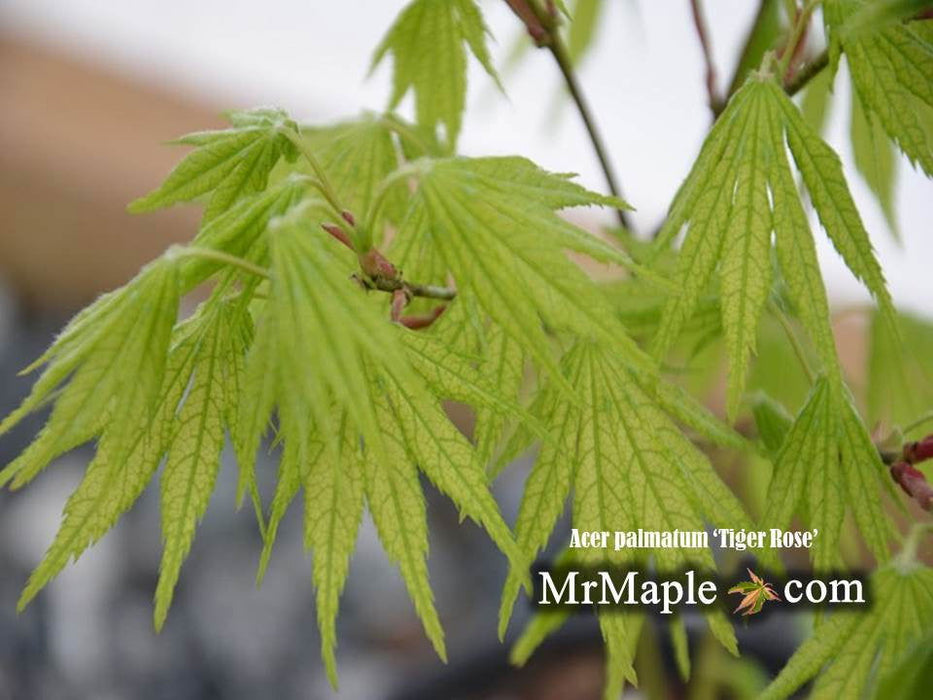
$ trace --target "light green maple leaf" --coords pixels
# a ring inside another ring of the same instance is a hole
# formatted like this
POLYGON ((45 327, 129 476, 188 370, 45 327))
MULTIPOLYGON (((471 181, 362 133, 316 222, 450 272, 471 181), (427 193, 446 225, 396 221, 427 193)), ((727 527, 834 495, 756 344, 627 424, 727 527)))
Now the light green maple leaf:
POLYGON ((417 122, 433 130, 443 123, 448 149, 453 150, 460 131, 467 87, 467 47, 498 85, 498 78, 486 45, 488 30, 475 0, 413 0, 404 8, 374 53, 372 61, 373 69, 391 52, 393 59, 393 86, 389 109, 394 109, 410 89, 414 93, 417 122))
MULTIPOLYGON (((520 345, 499 327, 495 325, 486 336, 486 347, 480 367, 484 376, 489 377, 500 393, 507 397, 518 397, 524 379, 525 361, 525 354, 520 345)), ((477 411, 474 433, 474 439, 482 461, 489 464, 505 432, 506 426, 513 415, 496 410, 492 407, 480 406, 477 411)))
POLYGON ((147 266, 135 279, 119 290, 105 296, 74 319, 33 367, 44 363, 45 369, 25 401, 0 424, 0 434, 7 431, 29 413, 54 400, 54 406, 48 419, 34 442, 13 462, 0 472, 0 486, 12 481, 14 489, 30 481, 56 457, 96 437, 107 438, 112 458, 119 459, 129 448, 138 429, 154 409, 160 390, 171 329, 176 319, 179 293, 178 267, 175 260, 163 258, 147 266))
POLYGON ((427 635, 442 659, 446 657, 443 632, 434 604, 425 560, 428 546, 424 499, 417 475, 421 470, 441 492, 448 496, 463 514, 482 526, 516 569, 527 566, 488 489, 486 474, 478 454, 442 411, 437 398, 426 392, 419 382, 405 386, 390 374, 368 366, 369 397, 382 438, 381 451, 360 448, 359 435, 345 410, 333 409, 338 444, 315 431, 307 438, 294 438, 296 431, 307 430, 306 420, 295 423, 293 414, 280 413, 280 434, 284 447, 259 573, 264 574, 278 526, 289 505, 303 486, 305 490, 306 543, 314 551, 314 580, 318 595, 318 617, 322 635, 322 655, 331 681, 336 685, 334 620, 353 547, 363 491, 381 541, 391 561, 398 566, 427 635))
POLYGON ((771 80, 759 76, 750 80, 734 97, 710 133, 689 176, 679 190, 659 237, 659 249, 664 249, 686 225, 687 231, 674 276, 680 293, 668 297, 653 345, 656 356, 665 355, 693 314, 715 273, 720 283, 722 320, 727 353, 731 366, 728 391, 728 414, 734 418, 744 391, 750 355, 755 351, 759 320, 770 292, 772 236, 776 239, 777 259, 789 292, 828 372, 838 373, 823 286, 808 225, 785 152, 788 145, 822 225, 850 269, 867 286, 889 317, 894 315, 883 275, 844 179, 838 157, 807 124, 785 93, 771 80))
POLYGON ((478 409, 483 409, 500 419, 516 417, 533 422, 529 414, 520 407, 513 397, 517 394, 500 385, 494 376, 490 376, 481 370, 478 358, 463 354, 436 338, 425 334, 401 330, 401 338, 413 367, 422 377, 434 395, 464 403, 478 409))
POLYGON ((224 130, 197 132, 179 138, 172 143, 197 147, 172 170, 159 188, 131 203, 128 208, 133 213, 145 212, 183 202, 188 202, 208 194, 210 198, 203 218, 207 222, 226 210, 241 197, 260 192, 266 188, 269 174, 282 156, 292 161, 297 157, 297 150, 283 130, 297 130, 297 126, 280 110, 261 109, 252 111, 227 113, 233 127, 224 130))
MULTIPOLYGON (((933 324, 926 320, 909 314, 898 314, 896 334, 892 328, 876 311, 871 315, 868 342, 867 380, 867 417, 872 421, 884 421, 888 427, 904 427, 933 410, 933 370, 928 362, 933 355, 933 324)), ((924 434, 922 425, 918 425, 913 438, 918 439, 924 434)))
POLYGON ((600 26, 600 20, 605 8, 604 0, 576 0, 571 11, 571 21, 568 26, 567 33, 567 50, 568 56, 573 64, 577 65, 591 49, 597 35, 597 30, 600 26))
MULTIPOLYGON (((195 248, 219 251, 261 265, 268 264, 269 249, 266 234, 270 220, 286 213, 298 203, 309 199, 310 179, 301 175, 292 175, 256 195, 245 197, 203 226, 190 244, 195 248)), ((202 257, 186 257, 180 261, 183 291, 188 292, 217 272, 225 268, 225 264, 219 260, 202 257)))
POLYGON ((333 190, 341 194, 341 202, 351 213, 361 218, 368 212, 379 215, 378 220, 372 220, 377 242, 384 223, 398 225, 404 213, 406 202, 405 192, 398 188, 391 189, 378 203, 380 211, 372 213, 382 182, 400 166, 400 152, 405 151, 405 158, 409 160, 428 155, 435 155, 436 147, 420 135, 416 128, 393 115, 367 115, 359 119, 338 123, 324 128, 302 128, 302 135, 317 158, 333 190))
POLYGON ((315 225, 320 211, 302 205, 272 223, 266 236, 270 250, 268 297, 253 302, 260 334, 246 353, 239 399, 248 404, 240 411, 234 441, 243 464, 242 490, 252 483, 256 450, 274 412, 278 417, 277 441, 284 445, 279 476, 269 515, 258 579, 265 573, 282 516, 304 486, 307 542, 313 551, 323 658, 331 681, 336 685, 335 618, 353 547, 363 492, 389 557, 398 564, 425 629, 440 655, 444 656, 443 635, 433 604, 424 557, 427 545, 427 527, 418 476, 419 469, 469 517, 483 527, 516 567, 525 565, 488 489, 486 474, 474 448, 450 422, 439 405, 442 396, 509 413, 522 411, 477 370, 470 359, 435 339, 395 326, 366 296, 366 292, 347 278, 356 261, 315 225))
MULTIPOLYGON (((578 341, 566 354, 562 363, 566 378, 583 399, 579 404, 568 401, 558 392, 548 388, 535 405, 549 429, 526 485, 515 528, 517 542, 530 560, 545 546, 572 490, 572 524, 582 531, 626 531, 640 528, 663 531, 702 529, 704 517, 717 524, 742 527, 751 523, 740 504, 716 475, 708 461, 682 434, 614 354, 596 345, 578 341)), ((630 669, 635 650, 641 615, 617 615, 598 615, 609 653, 609 669, 630 669)), ((708 570, 715 569, 709 550, 660 549, 650 552, 659 571, 675 571, 687 566, 708 570)), ((595 565, 607 561, 621 566, 640 562, 649 554, 581 549, 570 554, 575 565, 595 565)), ((504 632, 521 585, 521 572, 513 569, 504 588, 500 613, 500 635, 504 632)), ((712 628, 730 651, 735 652, 734 634, 720 614, 710 614, 712 628)), ((605 697, 617 697, 625 678, 634 681, 633 672, 611 673, 606 685, 605 697)), ((547 621, 539 623, 546 630, 559 619, 547 612, 547 621)), ((524 640, 519 658, 530 652, 531 641, 524 640)), ((532 637, 541 640, 538 631, 532 637)))
MULTIPOLYGON (((828 0, 824 5, 824 17, 830 41, 831 57, 835 66, 841 51, 845 55, 857 97, 871 119, 876 119, 881 127, 913 164, 921 167, 928 176, 933 176, 933 131, 930 126, 933 115, 933 24, 930 20, 904 21, 896 17, 874 17, 869 20, 868 14, 885 3, 871 5, 860 0, 828 0)), ((908 2, 903 9, 916 11, 920 9, 918 2, 911 8, 908 2)))
POLYGON ((46 554, 31 576, 20 598, 19 607, 23 607, 74 558, 78 558, 88 547, 100 539, 136 501, 153 476, 169 444, 175 412, 185 390, 196 347, 194 335, 202 316, 196 315, 174 328, 159 397, 154 410, 135 426, 133 442, 125 452, 115 451, 110 441, 102 439, 83 479, 66 503, 62 524, 46 554))
POLYGON ((869 585, 873 599, 870 607, 833 613, 830 618, 818 626, 811 637, 804 641, 784 668, 759 697, 763 700, 772 700, 788 697, 812 678, 816 679, 809 697, 818 700, 834 698, 873 697, 879 679, 892 669, 933 624, 933 570, 916 562, 905 562, 900 557, 873 573, 869 585))
POLYGON ((869 113, 864 107, 861 99, 856 91, 852 98, 850 125, 850 140, 852 144, 855 165, 876 197, 889 228, 895 238, 900 238, 895 207, 895 189, 897 178, 897 164, 892 143, 886 136, 876 116, 869 113))
POLYGON ((892 528, 882 509, 879 498, 881 487, 890 485, 878 454, 844 386, 822 375, 815 384, 807 401, 794 420, 774 461, 774 471, 768 493, 767 506, 761 521, 771 527, 785 527, 795 513, 801 513, 806 526, 820 530, 811 551, 815 567, 824 571, 840 564, 838 549, 842 524, 847 512, 851 511, 870 551, 880 562, 888 559, 888 541, 893 535, 892 528))
POLYGON ((404 381, 413 381, 415 376, 394 328, 366 299, 363 290, 347 280, 354 262, 347 252, 320 230, 313 211, 300 206, 286 217, 274 221, 269 234, 271 253, 270 307, 273 313, 279 390, 280 410, 292 413, 291 422, 302 425, 310 416, 321 433, 328 434, 332 421, 332 403, 347 411, 356 428, 364 435, 372 448, 378 450, 383 438, 376 425, 365 368, 365 362, 372 362, 404 381))
POLYGON ((349 559, 354 549, 364 503, 364 458, 356 435, 350 428, 347 420, 337 429, 340 437, 339 450, 326 450, 315 460, 309 462, 304 478, 305 510, 304 526, 305 546, 314 553, 313 580, 317 595, 317 615, 321 638, 322 658, 332 686, 337 687, 336 655, 336 621, 340 598, 349 570, 349 559))
POLYGON ((242 298, 231 302, 217 301, 205 310, 202 323, 191 339, 194 348, 187 374, 182 374, 179 384, 186 392, 183 402, 171 421, 171 436, 166 463, 161 479, 161 502, 163 553, 155 599, 154 621, 157 631, 164 624, 182 564, 190 548, 197 524, 206 511, 220 465, 220 454, 223 447, 226 425, 233 424, 243 368, 243 359, 251 331, 242 298))
POLYGON ((624 206, 623 202, 591 193, 569 181, 567 176, 547 173, 521 157, 469 159, 457 158, 417 162, 418 186, 398 235, 402 246, 427 248, 433 267, 440 258, 455 280, 459 291, 467 293, 497 325, 504 329, 527 353, 560 380, 560 374, 541 321, 556 329, 607 341, 631 363, 650 371, 653 364, 628 336, 604 295, 564 253, 573 249, 604 260, 635 265, 622 253, 556 216, 553 209, 589 203, 624 206))

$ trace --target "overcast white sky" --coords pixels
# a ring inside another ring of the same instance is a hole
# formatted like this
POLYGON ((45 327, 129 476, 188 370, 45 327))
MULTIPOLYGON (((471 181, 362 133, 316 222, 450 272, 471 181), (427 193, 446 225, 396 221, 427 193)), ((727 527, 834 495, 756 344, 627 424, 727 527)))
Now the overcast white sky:
MULTIPOLYGON (((398 0, 124 0, 0 0, 0 24, 87 60, 223 107, 246 107, 258 104, 281 104, 301 119, 326 121, 385 106, 389 76, 385 67, 366 80, 370 53, 404 1, 398 0)), ((581 79, 602 127, 627 199, 638 209, 633 218, 640 231, 651 230, 662 217, 679 182, 685 176, 709 124, 700 51, 692 28, 688 0, 609 0, 598 44, 581 69, 581 79)), ((476 65, 471 66, 468 115, 462 137, 462 150, 470 155, 520 153, 553 170, 578 172, 586 185, 601 190, 603 182, 579 120, 569 108, 554 116, 553 106, 558 77, 548 55, 529 54, 519 69, 505 76, 507 98, 496 93, 476 65)), ((847 81, 836 79, 841 101, 833 116, 827 139, 843 156, 851 186, 898 304, 933 318, 933 186, 902 159, 897 201, 905 242, 901 247, 892 241, 875 201, 853 167, 847 141, 847 81)), ((705 5, 721 82, 730 77, 734 58, 757 3, 746 0, 709 0, 705 5)), ((821 259, 833 299, 839 306, 868 299, 817 228, 821 259)), ((493 52, 500 66, 518 30, 516 20, 500 0, 487 0, 482 4, 496 41, 493 52)))

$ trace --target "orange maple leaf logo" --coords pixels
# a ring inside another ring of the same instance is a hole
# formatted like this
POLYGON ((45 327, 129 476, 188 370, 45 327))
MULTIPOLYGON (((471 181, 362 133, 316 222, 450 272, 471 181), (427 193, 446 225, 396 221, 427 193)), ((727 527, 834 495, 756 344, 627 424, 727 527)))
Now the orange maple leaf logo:
POLYGON ((760 612, 765 602, 769 600, 779 601, 780 599, 769 584, 749 569, 747 569, 752 581, 743 581, 729 589, 728 594, 738 593, 744 596, 738 607, 732 612, 734 614, 744 609, 743 616, 748 616, 760 612))

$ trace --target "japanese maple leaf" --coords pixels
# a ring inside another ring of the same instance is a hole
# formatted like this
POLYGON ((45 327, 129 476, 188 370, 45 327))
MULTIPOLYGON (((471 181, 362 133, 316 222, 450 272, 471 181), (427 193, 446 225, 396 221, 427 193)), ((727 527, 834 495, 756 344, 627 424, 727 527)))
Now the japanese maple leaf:
POLYGON ((733 612, 734 614, 744 609, 743 616, 747 616, 760 612, 766 600, 781 600, 771 587, 771 584, 766 582, 749 569, 747 570, 752 580, 740 583, 729 589, 728 594, 736 593, 743 594, 743 599, 733 612))

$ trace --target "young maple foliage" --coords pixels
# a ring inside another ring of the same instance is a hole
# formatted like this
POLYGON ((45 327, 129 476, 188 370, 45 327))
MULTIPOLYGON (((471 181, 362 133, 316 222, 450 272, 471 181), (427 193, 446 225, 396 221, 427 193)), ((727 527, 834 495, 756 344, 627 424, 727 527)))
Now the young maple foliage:
POLYGON ((786 698, 807 682, 817 676, 809 698, 873 697, 880 680, 891 674, 906 655, 916 653, 915 645, 923 640, 933 621, 933 570, 916 560, 916 537, 910 537, 898 557, 876 571, 869 582, 874 599, 870 610, 856 609, 837 612, 818 626, 811 637, 804 641, 781 672, 759 697, 769 700, 786 698))
MULTIPOLYGON (((874 608, 835 614, 815 631, 765 693, 784 698, 816 675, 815 696, 864 695, 902 666, 933 617, 931 572, 913 556, 920 527, 895 558, 889 544, 897 534, 880 494, 900 497, 857 408, 837 355, 827 298, 798 176, 822 227, 845 262, 874 297, 866 391, 869 418, 898 425, 915 440, 932 397, 923 358, 933 336, 929 324, 897 314, 838 157, 811 116, 829 96, 840 57, 845 57, 854 87, 851 135, 856 162, 896 230, 893 194, 895 148, 933 175, 929 121, 933 100, 933 24, 912 0, 808 2, 781 22, 776 2, 756 21, 726 101, 710 94, 715 122, 653 243, 620 233, 612 244, 571 224, 558 213, 577 206, 629 207, 519 156, 465 157, 455 152, 466 102, 467 53, 498 83, 487 47, 488 30, 476 0, 409 1, 374 54, 373 67, 391 55, 394 73, 388 111, 321 126, 302 125, 278 108, 229 112, 229 128, 183 136, 176 143, 192 148, 160 186, 129 206, 138 213, 183 203, 204 203, 203 220, 189 245, 172 247, 124 286, 99 298, 72 320, 27 372, 43 369, 26 400, 0 423, 1 435, 31 413, 52 405, 44 426, 27 449, 0 472, 0 485, 24 486, 64 452, 93 441, 96 449, 81 482, 67 501, 60 529, 21 593, 20 609, 117 522, 159 472, 163 554, 155 596, 154 626, 164 625, 180 573, 215 486, 225 441, 232 443, 239 468, 236 501, 251 500, 263 539, 257 578, 263 579, 284 513, 301 493, 326 674, 337 686, 336 619, 361 519, 368 510, 389 560, 398 568, 426 634, 441 659, 447 651, 426 568, 429 534, 421 474, 483 530, 509 561, 498 625, 504 636, 533 559, 547 548, 568 499, 574 528, 599 531, 786 527, 796 515, 821 533, 810 554, 818 571, 842 565, 848 513, 879 566, 873 577, 874 608), (730 424, 750 408, 759 431, 753 445, 665 372, 672 356, 699 372, 698 352, 721 344, 729 366, 726 406, 730 424), (795 399, 763 393, 750 375, 763 328, 784 329, 810 388, 795 399), (703 448, 710 445, 758 469, 770 458, 774 468, 763 504, 756 508, 720 478, 703 448), (494 475, 534 444, 538 447, 512 531, 490 490, 494 475), (830 45, 823 59, 801 59, 795 50, 817 5, 822 4, 830 45), (268 440, 279 454, 277 482, 269 503, 257 487, 257 455, 268 440), (470 440, 443 410, 445 399, 469 405, 477 419, 470 440), (621 279, 597 284, 568 252, 614 267, 621 279), (206 282, 212 290, 192 315, 179 319, 180 298, 206 282), (790 96, 828 64, 819 81, 809 83, 803 115, 790 96), (392 113, 413 92, 414 123, 392 113), (784 49, 779 59, 767 50, 779 39, 784 49)), ((508 0, 522 27, 557 58, 591 134, 594 126, 570 70, 594 39, 600 1, 508 0)), ((607 652, 605 698, 617 697, 634 673, 646 613, 596 614, 607 652)), ((608 552, 610 563, 665 571, 717 568, 708 548, 608 552)), ((512 647, 511 660, 521 665, 570 613, 550 610, 535 613, 512 647)), ((889 473, 921 503, 930 489, 911 460, 928 454, 922 440, 889 473)), ((730 654, 739 653, 735 632, 721 609, 703 612, 711 632, 730 654)), ((675 615, 669 629, 679 672, 690 675, 689 646, 683 616, 675 615)), ((594 566, 604 553, 564 549, 558 562, 594 566)), ((754 578, 741 592, 759 595, 767 586, 754 578)))

